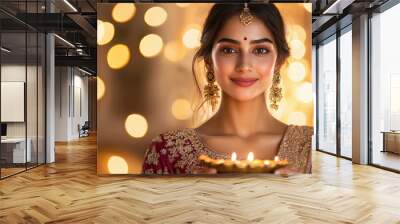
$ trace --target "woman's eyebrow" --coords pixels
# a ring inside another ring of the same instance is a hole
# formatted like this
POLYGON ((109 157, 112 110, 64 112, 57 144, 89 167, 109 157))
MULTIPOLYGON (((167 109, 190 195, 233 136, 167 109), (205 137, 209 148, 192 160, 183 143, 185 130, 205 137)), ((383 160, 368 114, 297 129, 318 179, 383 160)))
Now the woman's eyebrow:
POLYGON ((250 41, 251 44, 261 43, 265 42, 269 42, 269 43, 273 44, 273 41, 271 39, 267 38, 261 38, 263 39, 259 39, 250 41))
POLYGON ((240 41, 229 38, 222 38, 218 40, 217 43, 226 42, 237 44, 240 44, 240 41))
MULTIPOLYGON (((250 44, 256 44, 261 43, 268 42, 272 44, 273 44, 273 41, 271 39, 267 38, 261 38, 263 39, 259 39, 250 41, 250 44)), ((217 43, 223 42, 227 42, 240 45, 240 41, 234 39, 228 38, 222 38, 218 40, 217 43)))

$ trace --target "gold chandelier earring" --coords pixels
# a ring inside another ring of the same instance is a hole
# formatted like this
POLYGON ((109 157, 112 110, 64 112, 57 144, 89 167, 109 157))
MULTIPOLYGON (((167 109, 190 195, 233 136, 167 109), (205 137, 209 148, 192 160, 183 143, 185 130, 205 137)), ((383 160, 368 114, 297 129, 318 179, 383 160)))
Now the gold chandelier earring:
POLYGON ((204 87, 205 100, 211 105, 212 109, 213 113, 217 105, 219 96, 219 89, 217 85, 215 85, 215 76, 213 72, 212 71, 208 71, 207 74, 207 80, 208 84, 204 87))
POLYGON ((274 111, 278 110, 279 106, 278 104, 279 102, 282 98, 283 97, 282 93, 282 89, 280 86, 281 77, 279 73, 280 72, 278 72, 274 74, 272 81, 272 85, 270 91, 269 97, 270 101, 270 106, 274 111))

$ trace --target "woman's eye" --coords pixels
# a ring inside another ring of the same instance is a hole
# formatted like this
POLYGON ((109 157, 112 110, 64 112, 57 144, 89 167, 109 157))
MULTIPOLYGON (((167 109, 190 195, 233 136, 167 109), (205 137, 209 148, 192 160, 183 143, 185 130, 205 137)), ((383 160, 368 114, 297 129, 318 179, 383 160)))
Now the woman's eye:
POLYGON ((256 48, 254 51, 254 53, 260 55, 266 54, 270 51, 266 48, 256 48))
POLYGON ((237 51, 235 49, 231 48, 222 48, 221 51, 225 54, 229 54, 234 53, 237 51))

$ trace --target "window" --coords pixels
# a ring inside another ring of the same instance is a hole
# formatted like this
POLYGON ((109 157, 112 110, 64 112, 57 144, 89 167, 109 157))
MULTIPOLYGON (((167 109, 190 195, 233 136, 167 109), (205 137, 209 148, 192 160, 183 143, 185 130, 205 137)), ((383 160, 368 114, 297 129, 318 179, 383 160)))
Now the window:
POLYGON ((372 62, 371 67, 371 109, 370 114, 371 118, 372 156, 371 154, 373 164, 393 169, 400 170, 400 102, 399 98, 400 92, 400 64, 398 60, 398 55, 400 51, 400 45, 397 43, 400 38, 400 34, 396 28, 400 19, 400 6, 399 4, 379 14, 374 15, 371 19, 372 39, 371 58, 372 62))
POLYGON ((332 153, 336 153, 336 40, 334 35, 325 42, 319 45, 318 52, 318 123, 318 149, 324 151, 332 153))
POLYGON ((352 158, 352 37, 351 26, 344 30, 342 35, 340 37, 340 145, 340 151, 341 156, 352 158))

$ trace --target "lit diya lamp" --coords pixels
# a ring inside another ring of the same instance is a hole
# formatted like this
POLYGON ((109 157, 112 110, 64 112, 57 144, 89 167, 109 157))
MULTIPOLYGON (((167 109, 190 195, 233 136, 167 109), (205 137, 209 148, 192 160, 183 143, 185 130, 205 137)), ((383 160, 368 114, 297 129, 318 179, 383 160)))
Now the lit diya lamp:
POLYGON ((232 153, 231 158, 230 160, 224 160, 223 167, 224 165, 223 169, 224 167, 224 172, 228 172, 228 173, 236 171, 233 169, 235 169, 237 162, 237 155, 234 151, 234 153, 232 153))
POLYGON ((274 160, 264 160, 254 159, 254 152, 249 152, 246 160, 238 160, 236 152, 232 152, 231 159, 226 160, 222 159, 213 159, 207 156, 208 155, 203 155, 199 156, 200 163, 204 166, 217 169, 218 173, 272 173, 277 169, 288 165, 288 160, 280 160, 278 156, 275 156, 274 160))

